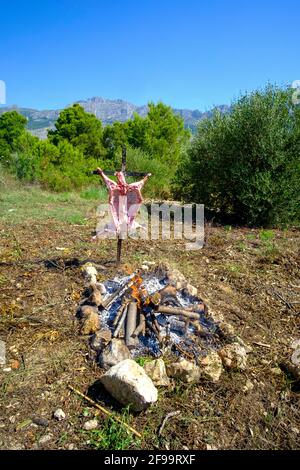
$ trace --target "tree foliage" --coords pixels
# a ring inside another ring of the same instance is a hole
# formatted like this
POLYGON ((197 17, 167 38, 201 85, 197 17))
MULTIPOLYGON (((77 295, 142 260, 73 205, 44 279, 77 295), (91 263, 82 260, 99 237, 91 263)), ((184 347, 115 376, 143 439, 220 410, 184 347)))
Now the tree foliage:
POLYGON ((96 118, 93 114, 88 113, 78 104, 74 104, 73 106, 65 109, 60 113, 55 125, 56 129, 48 131, 48 137, 50 142, 56 145, 63 141, 67 141, 82 152, 84 156, 99 159, 103 158, 106 153, 102 144, 102 139, 103 133, 101 121, 96 118))
POLYGON ((269 86, 264 90, 253 92, 242 97, 233 105, 231 114, 227 115, 215 113, 212 119, 201 122, 193 142, 178 169, 174 185, 176 195, 186 200, 203 203, 209 208, 224 215, 230 215, 235 221, 255 225, 266 225, 299 220, 300 169, 300 109, 292 104, 291 91, 269 86))
POLYGON ((177 163, 183 146, 187 143, 190 137, 189 131, 184 128, 184 123, 182 118, 174 114, 173 110, 169 107, 160 102, 156 105, 153 103, 148 103, 149 111, 146 117, 141 117, 135 113, 132 119, 124 123, 115 123, 105 128, 103 135, 103 142, 111 158, 120 152, 121 147, 125 144, 149 154, 153 158, 173 165, 177 163))
POLYGON ((27 122, 26 118, 15 111, 11 111, 5 113, 0 116, 0 158, 3 163, 8 163, 11 153, 16 147, 16 142, 19 137, 25 132, 25 127, 27 122))

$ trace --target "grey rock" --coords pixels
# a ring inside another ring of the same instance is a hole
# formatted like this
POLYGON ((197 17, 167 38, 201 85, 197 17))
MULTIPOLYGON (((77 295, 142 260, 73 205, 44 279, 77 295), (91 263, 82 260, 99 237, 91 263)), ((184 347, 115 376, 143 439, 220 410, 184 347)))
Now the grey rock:
POLYGON ((102 368, 107 369, 113 366, 126 359, 130 359, 131 355, 129 350, 125 344, 123 340, 117 338, 113 338, 109 344, 102 350, 99 356, 99 363, 102 368))
POLYGON ((91 348, 96 351, 100 351, 105 348, 110 341, 111 341, 112 335, 110 330, 104 330, 104 329, 96 332, 91 339, 91 348))
POLYGON ((49 423, 49 421, 47 419, 35 416, 35 417, 32 418, 33 423, 39 426, 46 427, 48 427, 49 423))
POLYGON ((114 366, 101 377, 100 380, 108 392, 118 401, 125 406, 130 405, 134 411, 140 411, 146 408, 151 404, 157 401, 158 396, 158 392, 151 379, 147 375, 143 368, 134 361, 130 359, 127 359, 114 366))

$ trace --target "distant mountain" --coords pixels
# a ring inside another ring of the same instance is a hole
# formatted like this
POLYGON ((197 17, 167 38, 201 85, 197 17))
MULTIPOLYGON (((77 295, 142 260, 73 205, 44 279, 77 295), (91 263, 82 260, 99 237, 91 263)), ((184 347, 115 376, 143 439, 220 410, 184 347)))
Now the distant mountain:
MULTIPOLYGON (((104 125, 112 123, 116 121, 124 122, 132 118, 135 112, 143 117, 147 115, 148 109, 148 105, 138 106, 120 99, 114 100, 107 99, 100 97, 94 97, 89 99, 77 101, 87 112, 95 114, 96 117, 102 121, 104 125)), ((53 128, 61 110, 38 110, 27 108, 23 108, 16 106, 11 106, 7 107, 0 107, 0 115, 7 111, 15 110, 26 117, 28 121, 27 127, 30 132, 42 139, 46 138, 48 130, 53 128)), ((206 112, 202 112, 198 110, 180 109, 174 109, 174 112, 182 117, 185 123, 185 126, 193 131, 195 130, 199 121, 207 117, 211 117, 215 109, 219 109, 223 113, 229 113, 230 107, 226 105, 222 105, 216 107, 211 110, 206 112)))

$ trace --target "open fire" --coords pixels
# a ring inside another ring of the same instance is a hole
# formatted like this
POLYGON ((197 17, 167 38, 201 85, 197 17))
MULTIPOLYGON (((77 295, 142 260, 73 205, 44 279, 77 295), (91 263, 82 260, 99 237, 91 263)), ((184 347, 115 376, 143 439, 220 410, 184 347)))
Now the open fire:
POLYGON ((208 349, 218 349, 222 343, 222 338, 219 327, 208 314, 207 306, 198 296, 195 288, 173 279, 163 268, 157 267, 149 271, 139 271, 127 276, 119 277, 107 281, 100 285, 89 278, 89 290, 95 298, 95 291, 98 295, 98 301, 96 307, 91 300, 91 295, 81 302, 81 309, 88 305, 93 305, 99 316, 102 330, 106 330, 114 338, 122 340, 130 351, 133 357, 148 355, 159 357, 167 351, 171 351, 177 355, 198 362, 198 358, 205 355, 208 349))

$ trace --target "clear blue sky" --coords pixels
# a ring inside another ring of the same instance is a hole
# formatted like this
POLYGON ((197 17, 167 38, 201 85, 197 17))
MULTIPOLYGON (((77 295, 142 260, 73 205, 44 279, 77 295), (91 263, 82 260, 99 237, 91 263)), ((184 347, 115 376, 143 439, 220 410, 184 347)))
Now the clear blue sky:
POLYGON ((137 104, 143 104, 150 100, 161 100, 175 107, 206 110, 215 104, 228 103, 242 91, 261 87, 269 81, 284 85, 300 78, 300 25, 300 1, 252 0, 105 0, 74 0, 6 1, 0 0, 0 78, 6 82, 7 92, 7 104, 15 104, 42 109, 63 107, 73 101, 94 96, 101 96, 112 99, 121 98, 137 104))

